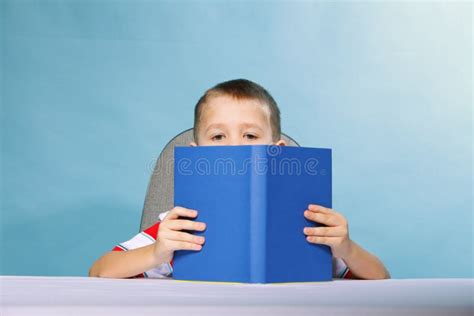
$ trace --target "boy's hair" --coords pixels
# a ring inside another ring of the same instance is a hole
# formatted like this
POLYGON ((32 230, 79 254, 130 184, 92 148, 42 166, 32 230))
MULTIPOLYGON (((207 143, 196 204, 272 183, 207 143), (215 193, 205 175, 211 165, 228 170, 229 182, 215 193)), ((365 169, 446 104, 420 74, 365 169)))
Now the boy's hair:
POLYGON ((205 92, 203 96, 200 98, 195 107, 194 114, 194 138, 196 142, 198 141, 197 136, 197 131, 199 127, 201 118, 203 105, 212 97, 223 95, 229 96, 238 99, 252 99, 260 101, 262 104, 267 105, 270 111, 270 121, 272 132, 272 138, 274 142, 280 140, 281 134, 280 111, 275 101, 268 91, 258 84, 246 79, 237 79, 220 83, 205 92))

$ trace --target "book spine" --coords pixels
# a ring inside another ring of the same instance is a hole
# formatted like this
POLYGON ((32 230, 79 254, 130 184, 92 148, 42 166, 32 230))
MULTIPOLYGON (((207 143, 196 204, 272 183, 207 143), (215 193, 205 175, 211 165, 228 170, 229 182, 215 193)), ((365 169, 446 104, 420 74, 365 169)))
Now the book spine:
POLYGON ((266 153, 266 146, 252 146, 251 159, 250 188, 250 283, 266 283, 266 223, 267 201, 267 177, 268 167, 266 153))

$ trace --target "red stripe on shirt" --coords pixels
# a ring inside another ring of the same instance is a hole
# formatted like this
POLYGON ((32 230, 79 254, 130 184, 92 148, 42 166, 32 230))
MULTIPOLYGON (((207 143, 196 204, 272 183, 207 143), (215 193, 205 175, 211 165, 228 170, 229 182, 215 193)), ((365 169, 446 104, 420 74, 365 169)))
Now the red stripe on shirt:
POLYGON ((144 232, 150 236, 155 240, 156 240, 158 231, 159 229, 160 222, 158 222, 153 225, 145 230, 144 232))
POLYGON ((344 273, 343 279, 351 279, 353 278, 353 274, 352 273, 348 268, 345 274, 344 273))

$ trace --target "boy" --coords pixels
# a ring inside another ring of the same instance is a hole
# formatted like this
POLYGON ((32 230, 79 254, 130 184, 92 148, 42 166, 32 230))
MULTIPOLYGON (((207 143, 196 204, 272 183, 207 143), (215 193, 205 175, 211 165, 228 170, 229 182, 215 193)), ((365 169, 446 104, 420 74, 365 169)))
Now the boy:
MULTIPOLYGON (((285 141, 281 139, 280 114, 277 104, 269 93, 262 86, 247 80, 240 79, 221 83, 207 91, 200 99, 195 107, 194 128, 194 141, 189 145, 253 145, 262 144, 285 145, 285 141)), ((199 211, 177 206, 160 216, 161 221, 124 243, 118 245, 95 262, 89 272, 89 276, 116 278, 141 277, 154 277, 158 278, 170 276, 172 272, 172 259, 175 251, 184 250, 200 251, 204 245, 205 237, 193 235, 184 230, 204 231, 207 224, 191 220, 196 217, 199 211)), ((303 231, 309 243, 330 245, 334 259, 334 277, 339 278, 379 279, 390 278, 389 273, 379 259, 362 248, 349 238, 348 223, 343 215, 331 209, 310 203, 301 215, 312 221, 327 225, 323 227, 306 227, 303 231)))

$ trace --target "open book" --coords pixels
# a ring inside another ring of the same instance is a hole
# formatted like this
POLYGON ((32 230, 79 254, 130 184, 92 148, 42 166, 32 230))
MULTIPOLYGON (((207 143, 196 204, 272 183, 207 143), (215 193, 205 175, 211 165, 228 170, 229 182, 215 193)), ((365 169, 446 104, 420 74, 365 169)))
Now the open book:
POLYGON ((174 205, 198 210, 197 220, 206 223, 206 231, 193 234, 205 236, 206 240, 201 251, 176 251, 174 256, 173 279, 208 281, 258 283, 332 281, 332 254, 329 246, 312 244, 307 241, 303 232, 304 227, 320 225, 306 219, 303 214, 310 203, 332 208, 331 149, 261 145, 246 146, 215 146, 175 147, 174 184, 174 205))

